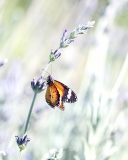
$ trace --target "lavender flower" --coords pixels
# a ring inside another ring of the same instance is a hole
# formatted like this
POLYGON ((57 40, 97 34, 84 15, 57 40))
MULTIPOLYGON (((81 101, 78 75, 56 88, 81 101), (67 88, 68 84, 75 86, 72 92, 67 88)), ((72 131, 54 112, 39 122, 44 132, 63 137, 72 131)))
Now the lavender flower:
POLYGON ((60 41, 60 48, 64 48, 69 46, 70 43, 74 41, 75 40, 69 39, 71 38, 66 38, 67 30, 64 30, 62 37, 60 41))
POLYGON ((26 136, 28 135, 26 135, 22 138, 21 138, 17 136, 15 136, 16 138, 17 143, 19 148, 20 148, 20 151, 24 150, 30 140, 31 139, 26 136))
POLYGON ((59 56, 60 58, 61 53, 59 49, 55 50, 52 49, 50 55, 50 62, 55 61, 59 56))
POLYGON ((37 82, 34 78, 31 82, 31 87, 35 93, 36 92, 39 93, 43 91, 46 87, 46 82, 42 82, 42 76, 40 76, 37 80, 37 82))
POLYGON ((61 40, 63 42, 66 38, 65 39, 67 32, 67 30, 64 30, 63 33, 61 40))
POLYGON ((92 22, 88 21, 87 24, 83 25, 80 25, 72 31, 71 32, 69 37, 67 38, 65 37, 67 33, 67 30, 64 31, 60 42, 60 48, 64 48, 69 46, 70 44, 70 43, 74 42, 74 40, 77 36, 81 34, 85 34, 88 30, 88 29, 92 28, 94 23, 96 22, 94 21, 90 21, 92 22))
POLYGON ((63 35, 63 37, 65 37, 67 33, 67 30, 64 30, 63 35))

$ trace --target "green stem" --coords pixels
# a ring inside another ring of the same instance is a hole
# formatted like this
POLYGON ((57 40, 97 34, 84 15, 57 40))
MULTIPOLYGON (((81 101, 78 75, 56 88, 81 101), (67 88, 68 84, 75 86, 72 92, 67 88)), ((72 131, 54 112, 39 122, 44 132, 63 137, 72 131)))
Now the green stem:
MULTIPOLYGON (((30 108, 27 118, 26 125, 25 124, 24 136, 26 134, 28 127, 28 126, 30 119, 32 111, 34 104, 37 94, 37 92, 35 92, 34 95, 30 108)), ((45 68, 42 74, 42 78, 50 65, 52 63, 50 62, 49 62, 45 68)))
POLYGON ((27 119, 25 127, 24 134, 26 134, 29 122, 32 111, 34 104, 37 94, 37 92, 35 92, 34 95, 30 108, 27 119))
POLYGON ((21 160, 21 150, 19 153, 19 158, 17 159, 21 160))

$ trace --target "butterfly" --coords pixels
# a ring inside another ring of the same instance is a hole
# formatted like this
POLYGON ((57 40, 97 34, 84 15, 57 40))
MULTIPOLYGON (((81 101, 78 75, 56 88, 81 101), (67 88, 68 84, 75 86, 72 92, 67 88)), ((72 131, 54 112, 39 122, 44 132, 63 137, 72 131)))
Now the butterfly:
POLYGON ((50 74, 47 78, 46 82, 47 84, 47 86, 45 98, 47 103, 53 108, 57 107, 61 110, 63 111, 64 109, 64 103, 73 103, 77 101, 77 97, 75 93, 68 87, 62 83, 58 81, 53 79, 50 74))

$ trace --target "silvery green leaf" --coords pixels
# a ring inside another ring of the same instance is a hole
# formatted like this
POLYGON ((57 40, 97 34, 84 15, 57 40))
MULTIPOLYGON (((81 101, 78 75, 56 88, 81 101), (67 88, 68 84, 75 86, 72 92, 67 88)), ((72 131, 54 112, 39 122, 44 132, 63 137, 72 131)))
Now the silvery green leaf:
POLYGON ((70 39, 73 39, 77 37, 77 32, 75 28, 70 34, 70 39))

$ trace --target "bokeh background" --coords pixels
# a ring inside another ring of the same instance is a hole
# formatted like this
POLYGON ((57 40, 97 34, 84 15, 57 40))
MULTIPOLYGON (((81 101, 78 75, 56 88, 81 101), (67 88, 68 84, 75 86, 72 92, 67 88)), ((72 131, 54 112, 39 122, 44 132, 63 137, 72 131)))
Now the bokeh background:
POLYGON ((67 29, 69 34, 76 27, 80 24, 85 24, 89 21, 94 21, 96 22, 93 28, 89 30, 87 34, 79 36, 70 46, 64 49, 62 55, 56 61, 52 63, 52 70, 50 67, 48 71, 52 77, 72 88, 78 94, 78 99, 77 103, 71 104, 66 104, 64 113, 57 108, 54 110, 48 106, 45 100, 45 91, 38 95, 34 107, 28 131, 28 137, 31 137, 31 141, 21 155, 23 160, 44 160, 47 152, 53 148, 59 149, 62 148, 64 149, 62 160, 128 160, 128 69, 128 58, 127 54, 128 50, 128 0, 117 1, 117 0, 51 0, 0 0, 0 60, 8 59, 8 63, 4 67, 0 67, 0 151, 5 151, 6 156, 0 155, 0 160, 11 160, 18 159, 19 151, 15 139, 15 135, 22 136, 28 112, 33 96, 33 92, 30 86, 31 79, 39 77, 49 60, 49 54, 52 49, 57 49, 59 45, 60 39, 64 30, 67 29))

